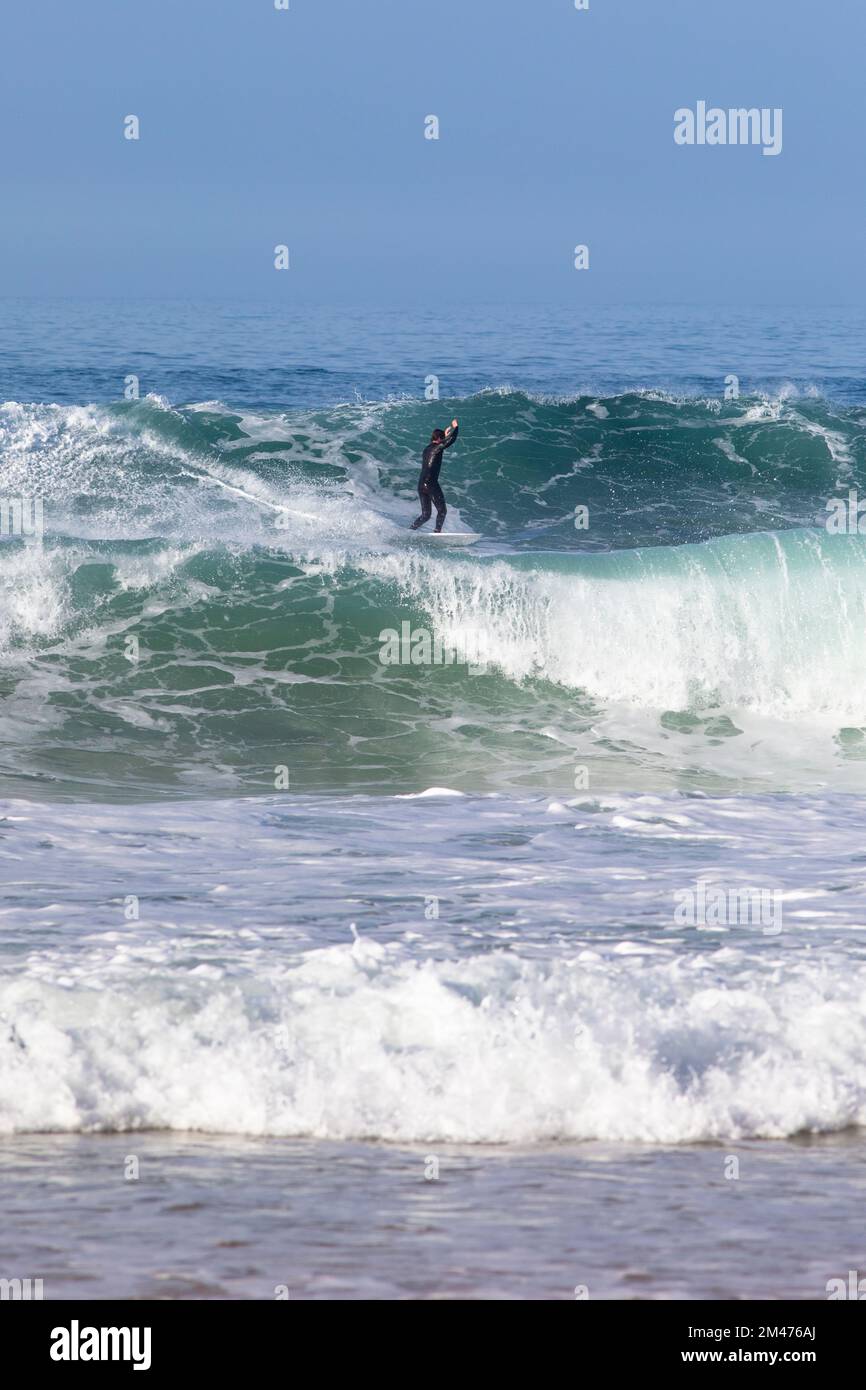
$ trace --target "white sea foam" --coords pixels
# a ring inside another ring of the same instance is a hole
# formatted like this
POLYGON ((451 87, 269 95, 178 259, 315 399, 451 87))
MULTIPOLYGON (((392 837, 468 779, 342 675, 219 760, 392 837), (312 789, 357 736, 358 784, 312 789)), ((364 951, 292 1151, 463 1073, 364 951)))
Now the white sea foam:
POLYGON ((21 945, 0 972, 0 1131, 155 1128, 269 1135, 355 1136, 400 1141, 539 1142, 561 1138, 671 1143, 830 1131, 866 1124, 866 968, 862 953, 864 894, 859 818, 844 797, 814 800, 642 796, 551 802, 544 798, 348 798, 329 808, 313 797, 119 808, 12 805, 0 826, 0 854, 19 888, 0 914, 4 935, 21 945), (674 924, 674 894, 700 872, 719 883, 765 882, 770 870, 784 892, 784 929, 780 937, 734 926, 707 933, 674 924), (127 895, 137 894, 138 918, 125 918, 127 895), (349 835, 353 854, 336 854, 349 835))
POLYGON ((570 574, 541 563, 532 569, 501 560, 488 564, 462 560, 443 566, 425 556, 379 555, 362 560, 363 568, 397 584, 413 602, 425 608, 441 642, 458 648, 471 639, 480 659, 517 682, 537 676, 586 693, 600 700, 657 709, 724 708, 783 718, 814 716, 860 723, 866 716, 866 647, 860 638, 866 605, 866 545, 857 537, 832 538, 821 532, 796 532, 732 537, 702 545, 622 553, 575 564, 570 574))
POLYGON ((496 953, 450 963, 419 962, 405 946, 365 942, 309 952, 289 970, 260 960, 254 981, 227 966, 192 966, 178 975, 167 968, 172 949, 142 952, 123 945, 91 947, 78 964, 41 959, 23 976, 0 985, 0 1015, 15 1022, 0 1074, 0 1130, 161 1128, 256 1134, 483 1142, 528 1142, 562 1138, 673 1142, 832 1130, 866 1122, 866 971, 844 963, 750 959, 734 949, 676 960, 637 949, 536 962, 496 953))

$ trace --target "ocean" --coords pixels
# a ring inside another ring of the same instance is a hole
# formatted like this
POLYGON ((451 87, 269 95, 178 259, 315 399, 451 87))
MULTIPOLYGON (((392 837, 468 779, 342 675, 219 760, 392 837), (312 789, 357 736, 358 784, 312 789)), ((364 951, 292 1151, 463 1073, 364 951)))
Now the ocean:
POLYGON ((856 532, 857 489, 866 469, 866 314, 848 309, 437 306, 435 311, 208 302, 4 300, 0 306, 0 500, 35 522, 0 534, 0 1147, 5 1277, 43 1278, 47 1298, 400 1298, 825 1298, 827 1281, 866 1267, 862 1211, 866 1113, 866 536, 856 532), (442 469, 449 529, 481 532, 474 548, 440 547, 410 532, 420 454, 434 425, 461 422, 442 469), (856 525, 827 527, 834 498, 856 525))

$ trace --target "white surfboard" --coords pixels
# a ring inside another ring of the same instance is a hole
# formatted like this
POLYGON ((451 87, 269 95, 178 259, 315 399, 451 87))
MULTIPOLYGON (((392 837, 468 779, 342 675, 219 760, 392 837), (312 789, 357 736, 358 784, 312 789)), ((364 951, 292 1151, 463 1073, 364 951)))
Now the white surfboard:
POLYGON ((464 546, 473 545, 482 538, 481 533, 463 532, 443 532, 439 533, 431 532, 424 532, 419 530, 416 534, 423 539, 429 540, 437 544, 464 546))

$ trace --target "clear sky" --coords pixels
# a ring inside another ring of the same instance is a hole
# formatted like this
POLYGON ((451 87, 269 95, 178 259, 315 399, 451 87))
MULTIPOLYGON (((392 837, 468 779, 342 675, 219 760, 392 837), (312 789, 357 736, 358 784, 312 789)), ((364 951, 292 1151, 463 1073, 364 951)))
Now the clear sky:
POLYGON ((0 27, 0 157, 3 171, 0 228, 0 294, 286 297, 308 303, 531 302, 866 303, 864 139, 866 124, 866 6, 859 0, 594 0, 586 13, 571 0, 291 0, 287 13, 266 0, 22 0, 4 6, 0 27), (708 105, 783 108, 783 150, 776 158, 752 146, 678 147, 673 138, 675 109, 708 105), (291 270, 273 270, 273 247, 290 246, 291 270), (573 270, 575 244, 590 246, 590 271, 573 270), (123 139, 124 116, 140 117, 141 139, 123 139), (440 118, 439 141, 423 138, 427 115, 440 118))

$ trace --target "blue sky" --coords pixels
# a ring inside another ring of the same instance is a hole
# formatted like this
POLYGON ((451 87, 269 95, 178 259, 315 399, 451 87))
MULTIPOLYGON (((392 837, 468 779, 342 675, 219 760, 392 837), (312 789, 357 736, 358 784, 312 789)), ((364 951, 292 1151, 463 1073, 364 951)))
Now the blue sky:
POLYGON ((590 0, 589 12, 576 12, 573 0, 293 0, 287 13, 265 0, 44 0, 6 7, 0 26, 0 135, 3 176, 0 294, 283 297, 305 303, 638 302, 835 304, 865 302, 863 141, 866 10, 861 0, 659 0, 590 0), (677 147, 672 113, 701 99, 720 106, 783 107, 785 145, 776 159, 752 147, 677 147), (590 245, 590 271, 574 271, 571 250, 578 241, 590 245), (273 246, 290 246, 292 270, 273 270, 273 246), (424 140, 424 118, 433 113, 442 122, 439 141, 424 140), (123 139, 123 118, 139 115, 141 140, 123 139))

